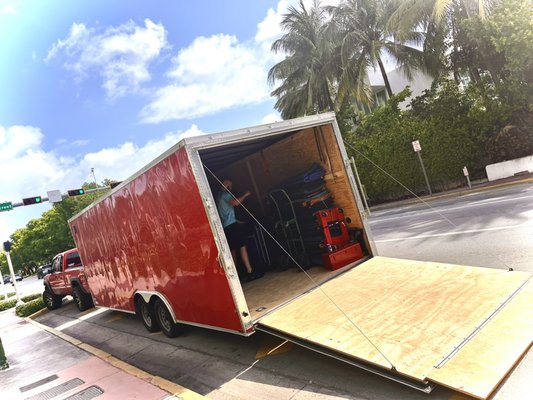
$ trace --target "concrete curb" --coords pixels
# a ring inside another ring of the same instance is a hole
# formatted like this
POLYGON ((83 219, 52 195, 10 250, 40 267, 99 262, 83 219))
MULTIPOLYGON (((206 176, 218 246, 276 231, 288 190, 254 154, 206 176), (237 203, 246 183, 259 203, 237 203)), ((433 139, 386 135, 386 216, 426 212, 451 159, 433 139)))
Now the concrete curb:
POLYGON ((42 330, 44 330, 77 347, 95 356, 130 375, 142 380, 167 392, 174 398, 184 400, 199 400, 207 398, 191 390, 174 383, 161 377, 150 374, 113 356, 105 351, 98 349, 75 338, 40 323, 32 319, 49 311, 45 308, 45 312, 41 310, 24 319, 42 330))
POLYGON ((425 202, 427 203, 435 200, 439 200, 448 198, 459 197, 470 194, 482 192, 495 189, 529 183, 533 183, 533 178, 522 179, 514 181, 504 182, 496 184, 477 187, 473 187, 472 189, 466 189, 457 191, 449 192, 416 198, 412 198, 404 200, 388 203, 375 205, 370 207, 370 211, 377 211, 401 205, 407 205, 416 204, 421 202, 425 202))

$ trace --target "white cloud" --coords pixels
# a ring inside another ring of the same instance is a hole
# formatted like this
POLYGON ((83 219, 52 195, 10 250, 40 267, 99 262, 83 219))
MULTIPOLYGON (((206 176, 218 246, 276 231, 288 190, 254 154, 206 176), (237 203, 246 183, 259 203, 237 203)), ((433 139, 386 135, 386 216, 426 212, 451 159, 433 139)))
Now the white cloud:
POLYGON ((6 14, 16 14, 16 8, 14 4, 8 4, 3 8, 2 12, 6 14))
POLYGON ((175 119, 184 119, 197 117, 214 113, 237 106, 261 102, 269 98, 269 88, 266 81, 266 76, 271 58, 269 53, 264 53, 260 47, 253 43, 240 43, 235 36, 221 34, 208 37, 197 37, 190 46, 181 50, 173 60, 173 65, 167 74, 171 79, 172 83, 157 90, 151 102, 140 113, 141 121, 148 123, 155 123, 175 119))
MULTIPOLYGON (((298 7, 298 0, 280 0, 275 8, 270 8, 262 21, 257 24, 257 30, 253 39, 243 41, 234 36, 227 35, 222 33, 208 37, 197 37, 187 48, 181 49, 173 59, 173 65, 166 75, 170 78, 168 85, 159 88, 153 93, 150 103, 142 109, 139 116, 143 123, 158 123, 171 120, 195 118, 217 113, 234 107, 259 103, 269 99, 272 88, 267 83, 268 70, 283 58, 282 54, 272 54, 271 49, 272 42, 282 35, 280 23, 289 6, 294 5, 298 7)), ((324 4, 337 4, 340 0, 326 0, 324 4)), ((311 0, 305 0, 307 4, 311 5, 311 0)))
POLYGON ((263 124, 274 123, 272 122, 282 121, 282 119, 279 113, 271 113, 263 117, 262 122, 263 124))
POLYGON ((105 148, 98 151, 86 154, 80 162, 80 169, 84 171, 89 171, 93 168, 97 171, 99 176, 115 180, 122 180, 133 174, 151 161, 156 158, 185 137, 196 136, 204 134, 196 125, 192 125, 187 131, 168 133, 161 139, 148 141, 144 146, 139 146, 131 142, 127 142, 117 147, 105 148))
POLYGON ((282 0, 278 2, 278 4, 275 11, 272 7, 267 11, 267 15, 264 20, 260 22, 257 26, 257 32, 255 38, 256 41, 261 42, 272 42, 279 37, 280 37, 283 32, 281 28, 280 24, 282 20, 282 15, 287 12, 289 2, 282 0))
MULTIPOLYGON (((173 132, 167 134, 162 138, 149 141, 142 146, 127 142, 115 147, 110 147, 86 154, 78 158, 63 156, 58 150, 46 152, 43 148, 43 134, 39 128, 28 126, 14 126, 6 128, 0 126, 0 170, 5 172, 0 175, 0 202, 9 201, 18 203, 25 197, 46 196, 47 191, 58 189, 64 191, 78 187, 84 182, 92 181, 91 168, 95 168, 95 173, 100 182, 104 178, 123 180, 157 157, 184 137, 204 134, 196 125, 192 125, 187 131, 173 132)), ((42 205, 16 208, 12 211, 0 213, 0 240, 6 240, 15 230, 24 226, 32 218, 36 218, 50 206, 47 202, 42 205)))
POLYGON ((150 19, 146 19, 142 27, 130 21, 117 27, 109 27, 102 32, 97 32, 96 28, 89 28, 83 24, 73 23, 66 39, 57 41, 49 51, 44 61, 48 62, 57 57, 62 57, 64 61, 64 67, 74 73, 78 84, 93 72, 101 76, 103 87, 108 97, 116 98, 138 90, 141 84, 150 80, 151 76, 148 68, 167 46, 167 33, 163 25, 154 23, 150 19))

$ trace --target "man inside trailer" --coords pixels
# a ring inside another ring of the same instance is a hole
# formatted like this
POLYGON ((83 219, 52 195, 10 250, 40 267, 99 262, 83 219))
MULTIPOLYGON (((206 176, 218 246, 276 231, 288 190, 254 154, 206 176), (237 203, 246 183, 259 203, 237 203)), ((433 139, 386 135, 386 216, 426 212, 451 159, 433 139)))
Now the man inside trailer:
POLYGON ((235 265, 237 265, 237 250, 238 250, 246 271, 246 275, 243 281, 248 281, 259 278, 261 274, 255 274, 251 265, 246 245, 246 236, 244 228, 244 222, 237 220, 235 214, 235 207, 240 205, 245 199, 251 195, 251 191, 246 191, 242 196, 238 197, 234 196, 231 190, 233 186, 232 178, 226 177, 221 179, 222 187, 216 197, 217 208, 232 255, 235 265))

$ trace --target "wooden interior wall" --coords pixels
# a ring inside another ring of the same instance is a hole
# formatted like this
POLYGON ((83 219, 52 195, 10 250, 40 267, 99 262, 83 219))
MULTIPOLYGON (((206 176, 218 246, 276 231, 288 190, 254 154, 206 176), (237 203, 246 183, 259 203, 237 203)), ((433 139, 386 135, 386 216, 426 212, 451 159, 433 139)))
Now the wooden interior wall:
POLYGON ((264 214, 268 209, 268 192, 279 185, 287 179, 308 169, 315 162, 321 165, 326 171, 325 181, 327 188, 331 191, 336 205, 343 208, 346 216, 351 218, 350 228, 362 228, 361 218, 355 201, 353 197, 344 165, 333 131, 332 126, 328 124, 317 128, 309 128, 296 133, 257 153, 215 172, 218 177, 231 176, 234 182, 234 192, 239 195, 249 189, 253 194, 245 204, 253 213, 264 214))

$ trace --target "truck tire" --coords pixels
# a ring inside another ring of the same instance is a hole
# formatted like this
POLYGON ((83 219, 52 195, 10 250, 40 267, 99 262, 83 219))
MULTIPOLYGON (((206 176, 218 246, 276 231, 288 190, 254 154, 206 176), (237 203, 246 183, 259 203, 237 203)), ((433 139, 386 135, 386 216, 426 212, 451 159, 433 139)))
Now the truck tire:
POLYGON ((62 297, 58 296, 53 293, 52 293, 47 287, 43 293, 43 301, 45 305, 49 310, 53 310, 58 308, 61 307, 62 303, 62 297))
POLYGON ((79 311, 84 311, 94 306, 91 295, 87 293, 85 293, 79 286, 75 286, 71 289, 73 289, 73 295, 74 302, 79 311))
POLYGON ((154 309, 157 321, 160 327, 162 332, 169 338, 173 338, 177 336, 182 333, 183 327, 179 324, 175 323, 168 309, 164 303, 161 299, 157 299, 154 304, 154 309))
POLYGON ((137 315, 139 315, 146 329, 150 332, 158 332, 160 329, 158 324, 156 318, 152 304, 146 303, 142 298, 138 298, 136 305, 136 309, 137 315))

